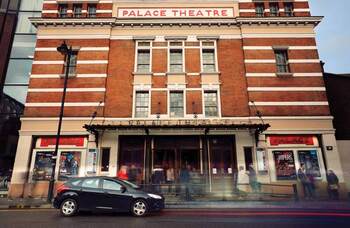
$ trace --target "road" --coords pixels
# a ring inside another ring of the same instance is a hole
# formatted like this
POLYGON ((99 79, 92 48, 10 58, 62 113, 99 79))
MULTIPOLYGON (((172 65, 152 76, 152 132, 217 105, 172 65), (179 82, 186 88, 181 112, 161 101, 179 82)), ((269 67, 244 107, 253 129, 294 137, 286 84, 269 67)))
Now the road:
POLYGON ((284 228, 295 227, 299 228, 306 227, 330 227, 335 228, 350 227, 350 211, 300 211, 290 210, 286 211, 266 210, 260 210, 260 211, 236 209, 224 210, 215 209, 209 210, 167 210, 161 213, 155 214, 142 218, 135 218, 126 214, 81 214, 77 216, 66 218, 59 215, 58 211, 51 209, 30 209, 26 210, 0 210, 0 228, 52 228, 56 227, 69 228, 85 228, 124 227, 131 228, 135 227, 150 228, 208 228, 235 227, 256 228, 260 227, 267 228, 284 228))

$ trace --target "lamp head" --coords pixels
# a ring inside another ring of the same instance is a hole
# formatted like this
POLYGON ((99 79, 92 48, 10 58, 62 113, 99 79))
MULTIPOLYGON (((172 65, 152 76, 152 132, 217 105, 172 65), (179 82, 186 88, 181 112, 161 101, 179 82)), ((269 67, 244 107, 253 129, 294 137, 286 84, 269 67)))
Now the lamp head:
POLYGON ((57 51, 61 53, 63 55, 69 54, 68 53, 69 50, 67 45, 65 41, 58 47, 57 46, 57 51))

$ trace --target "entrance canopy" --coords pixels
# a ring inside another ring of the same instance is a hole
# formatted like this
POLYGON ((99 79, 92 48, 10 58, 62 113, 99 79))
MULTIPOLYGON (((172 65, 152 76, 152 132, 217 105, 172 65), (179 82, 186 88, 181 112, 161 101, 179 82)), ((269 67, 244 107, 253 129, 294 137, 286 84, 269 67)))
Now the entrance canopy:
POLYGON ((113 131, 114 130, 144 130, 146 135, 150 135, 150 129, 186 129, 203 130, 203 134, 208 134, 210 130, 218 129, 225 130, 249 130, 254 131, 256 139, 258 138, 259 134, 267 130, 270 126, 269 124, 261 123, 262 124, 252 123, 243 123, 228 119, 224 120, 220 119, 207 119, 203 120, 132 120, 110 121, 105 121, 99 124, 94 124, 84 125, 85 129, 96 136, 98 136, 99 132, 107 130, 113 131))

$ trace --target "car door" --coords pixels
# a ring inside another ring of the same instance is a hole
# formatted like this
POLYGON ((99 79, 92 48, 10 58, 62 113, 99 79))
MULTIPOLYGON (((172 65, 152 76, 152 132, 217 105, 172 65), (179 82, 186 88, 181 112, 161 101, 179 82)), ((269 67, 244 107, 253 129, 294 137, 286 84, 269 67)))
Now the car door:
POLYGON ((103 198, 103 203, 106 207, 110 208, 115 211, 129 211, 132 199, 132 195, 127 191, 123 191, 123 188, 126 189, 120 182, 114 180, 108 179, 103 179, 102 184, 102 188, 104 193, 103 198))
POLYGON ((99 208, 103 207, 102 202, 103 191, 101 187, 100 179, 98 178, 87 178, 82 181, 81 186, 81 190, 79 196, 79 203, 80 209, 91 210, 99 209, 99 208))

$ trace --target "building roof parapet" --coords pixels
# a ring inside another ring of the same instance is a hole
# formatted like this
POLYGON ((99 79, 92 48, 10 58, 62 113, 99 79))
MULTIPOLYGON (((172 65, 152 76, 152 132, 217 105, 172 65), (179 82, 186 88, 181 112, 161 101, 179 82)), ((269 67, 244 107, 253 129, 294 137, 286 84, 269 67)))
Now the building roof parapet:
POLYGON ((323 17, 317 16, 317 17, 314 16, 310 17, 287 17, 253 18, 249 18, 241 17, 225 19, 221 18, 209 18, 205 19, 201 18, 182 19, 178 18, 174 19, 129 19, 107 18, 47 18, 33 17, 29 19, 35 27, 42 25, 42 26, 75 25, 87 26, 92 25, 106 25, 124 27, 126 26, 131 27, 138 26, 142 27, 147 26, 151 27, 154 26, 193 26, 230 26, 253 25, 269 25, 273 24, 278 25, 287 25, 292 24, 299 25, 312 25, 317 26, 321 21, 323 17))

